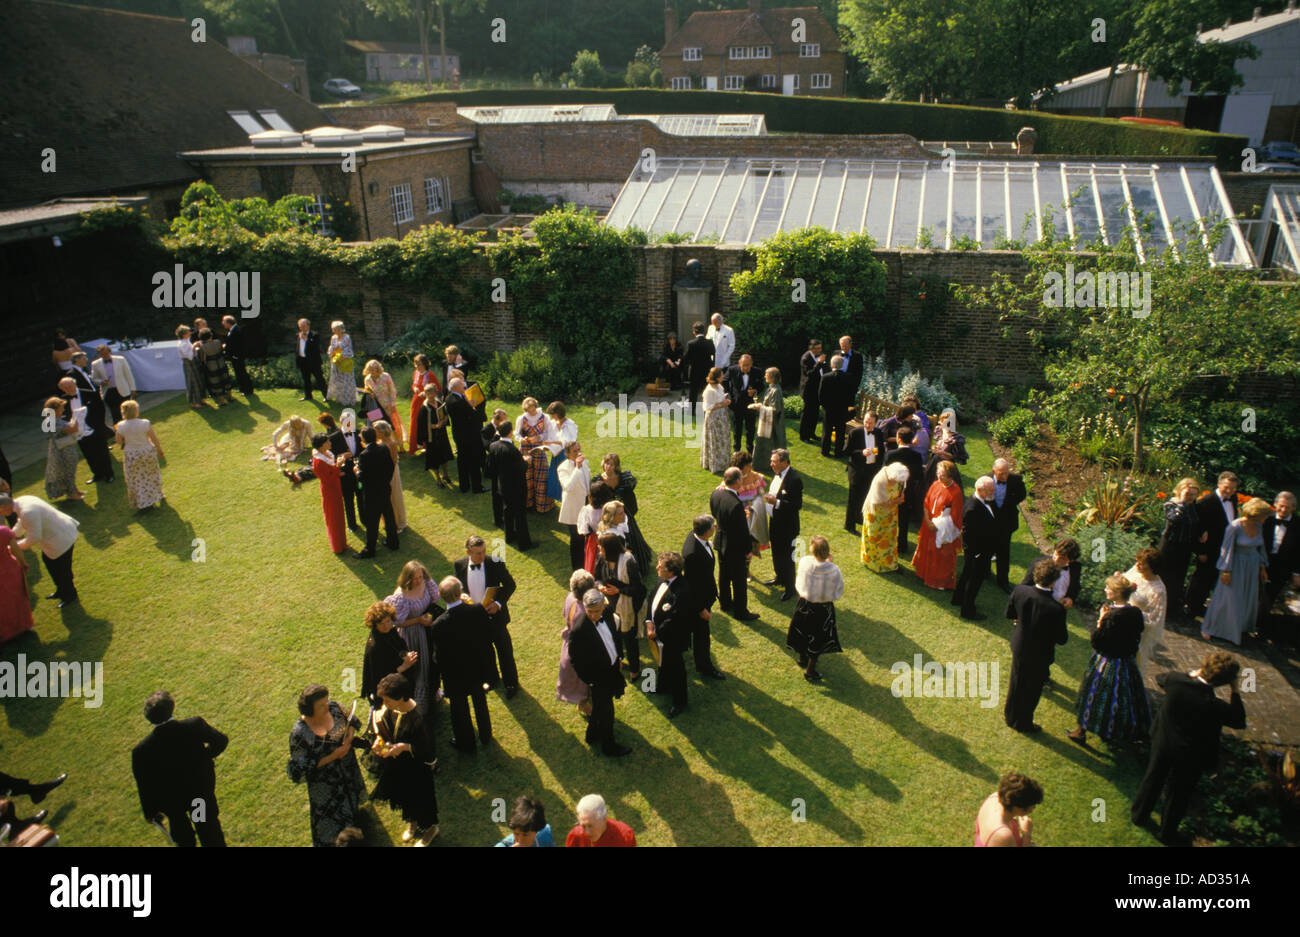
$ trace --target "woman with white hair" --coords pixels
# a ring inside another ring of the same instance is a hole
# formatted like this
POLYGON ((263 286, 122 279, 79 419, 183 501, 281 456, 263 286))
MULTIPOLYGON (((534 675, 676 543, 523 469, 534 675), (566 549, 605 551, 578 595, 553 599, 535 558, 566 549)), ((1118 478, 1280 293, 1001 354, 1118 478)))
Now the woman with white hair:
POLYGON ((608 817, 608 809, 604 800, 599 794, 589 794, 581 798, 576 809, 578 823, 569 833, 566 839, 565 847, 618 846, 636 846, 635 834, 628 825, 608 817))
POLYGON ((354 371, 354 353, 351 337, 344 331, 344 323, 340 320, 336 320, 331 323, 332 336, 328 348, 328 353, 330 360, 330 375, 326 396, 327 400, 333 400, 345 407, 354 407, 357 402, 357 389, 354 371))
POLYGON ((890 463, 877 473, 870 486, 863 508, 864 524, 861 543, 861 559, 864 565, 876 572, 890 572, 898 570, 898 507, 903 501, 909 470, 902 463, 890 463))

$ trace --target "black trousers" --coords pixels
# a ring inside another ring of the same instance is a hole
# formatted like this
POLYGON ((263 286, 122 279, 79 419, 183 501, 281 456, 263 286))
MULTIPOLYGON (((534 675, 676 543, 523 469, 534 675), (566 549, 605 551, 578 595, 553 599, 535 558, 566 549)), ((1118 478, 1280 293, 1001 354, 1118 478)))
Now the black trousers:
POLYGON ((459 489, 462 493, 469 492, 479 493, 483 490, 481 471, 481 461, 467 453, 463 455, 458 451, 457 458, 459 489))
POLYGON ((737 560, 722 558, 718 568, 719 584, 719 603, 726 612, 734 616, 747 614, 747 568, 743 556, 737 560))
POLYGON ((78 445, 95 480, 100 481, 114 480, 115 476, 115 467, 108 450, 108 432, 101 427, 95 429, 92 435, 78 441, 78 445))
POLYGON ((1034 714, 1050 671, 1050 664, 1040 659, 1029 660, 1019 655, 1013 655, 1007 698, 1004 710, 1005 723, 1011 728, 1023 731, 1032 727, 1034 714))
POLYGON ((849 480, 845 519, 845 526, 856 530, 859 524, 863 523, 863 510, 865 502, 874 474, 849 480))
POLYGON ((626 632, 617 630, 613 635, 616 651, 621 657, 626 657, 631 673, 639 673, 641 668, 640 662, 639 645, 635 628, 626 632))
POLYGON ((914 512, 914 505, 909 497, 905 497, 904 501, 898 505, 898 532, 897 549, 901 559, 907 560, 908 544, 910 525, 914 512))
POLYGON ((362 502, 366 533, 366 552, 374 552, 377 543, 380 517, 384 520, 387 546, 395 550, 399 544, 396 521, 389 488, 363 493, 362 502))
POLYGON ((103 396, 104 402, 111 418, 110 423, 115 426, 122 419, 121 412, 121 404, 126 398, 121 395, 114 386, 109 385, 104 391, 103 396))
MULTIPOLYGON (((1190 579, 1187 592, 1187 606, 1188 614, 1194 617, 1204 614, 1206 602, 1213 590, 1220 574, 1217 568, 1218 550, 1206 553, 1207 559, 1203 564, 1198 559, 1190 579)), ((1204 545, 1197 544, 1196 550, 1203 549, 1204 545)))
POLYGON ((1000 588, 1009 586, 1009 557, 1013 530, 1000 530, 998 535, 999 539, 996 545, 996 564, 997 584, 1000 588))
POLYGON ((1186 814, 1190 797, 1202 772, 1199 768, 1158 749, 1152 749, 1146 772, 1141 782, 1131 809, 1131 817, 1135 823, 1145 821, 1155 807, 1161 793, 1165 791, 1165 801, 1161 819, 1160 836, 1162 840, 1168 841, 1176 834, 1179 823, 1186 814))
POLYGON ((746 407, 743 411, 733 410, 734 438, 735 451, 741 450, 742 434, 745 438, 745 448, 749 453, 753 451, 757 419, 757 412, 746 407))
POLYGON ((801 440, 811 442, 816 431, 819 414, 819 403, 816 394, 802 396, 803 408, 799 423, 799 436, 801 440))
POLYGON ((512 544, 524 549, 530 548, 532 543, 527 524, 527 515, 526 502, 521 491, 516 498, 509 498, 504 501, 503 512, 505 538, 506 544, 512 544))
POLYGON ((585 735, 585 741, 590 745, 600 745, 603 751, 608 753, 615 747, 614 730, 614 697, 608 689, 591 685, 589 697, 592 709, 585 735))
POLYGON ((304 396, 308 399, 312 399, 312 387, 313 379, 323 395, 327 392, 327 385, 319 368, 312 368, 305 357, 296 357, 296 362, 302 378, 304 396))
POLYGON ((780 585, 787 591, 794 591, 796 569, 793 555, 794 536, 783 533, 771 533, 771 556, 775 577, 780 585))
POLYGON ((226 843, 220 823, 215 796, 204 797, 205 802, 204 807, 206 818, 204 822, 193 822, 188 807, 178 807, 165 811, 168 822, 168 831, 174 843, 180 847, 194 847, 196 843, 196 832, 198 843, 204 847, 225 847, 226 843))
POLYGON ((237 385, 241 393, 246 396, 252 392, 252 383, 247 372, 246 363, 242 357, 237 358, 232 356, 228 356, 234 372, 237 385))
POLYGON ((486 744, 492 740, 492 730, 486 695, 480 686, 476 686, 468 693, 446 694, 449 702, 453 736, 456 746, 464 750, 472 750, 474 746, 474 736, 469 713, 471 699, 474 711, 474 720, 478 727, 480 741, 486 744))
POLYGON ((51 559, 42 552, 42 560, 55 586, 55 597, 65 601, 75 600, 79 596, 73 580, 72 562, 74 546, 56 558, 51 559))
POLYGON ((30 796, 34 789, 40 787, 40 784, 34 784, 30 780, 19 778, 0 772, 0 796, 7 795, 11 797, 22 796, 30 796))
POLYGON ((485 661, 491 684, 502 682, 507 689, 518 687, 519 683, 518 672, 514 656, 512 639, 509 633, 507 624, 494 621, 490 622, 490 639, 485 648, 485 661))
POLYGON ((658 690, 671 696, 672 705, 682 708, 688 704, 687 682, 684 659, 685 647, 671 645, 665 645, 661 652, 662 662, 659 675, 658 690))
POLYGON ((692 627, 692 645, 694 660, 694 667, 697 672, 711 672, 716 669, 711 660, 711 644, 710 621, 698 617, 692 627))
POLYGON ((702 376, 697 379, 692 377, 689 384, 689 392, 691 402, 699 402, 702 398, 702 392, 706 382, 706 378, 702 376))
POLYGON ((1159 573, 1166 590, 1168 611, 1172 613, 1181 613, 1185 607, 1185 593, 1184 586, 1187 576, 1187 570, 1193 547, 1189 544, 1164 544, 1161 549, 1159 573))
POLYGON ((990 571, 991 555, 987 553, 980 554, 967 554, 951 600, 952 604, 961 606, 961 614, 965 616, 975 615, 976 611, 975 601, 980 587, 990 571))
POLYGON ((504 529, 505 525, 504 520, 504 513, 505 507, 503 498, 496 478, 494 475, 491 479, 491 499, 493 514, 493 522, 496 527, 504 529))
POLYGON ((570 541, 569 547, 570 551, 571 569, 575 571, 584 568, 585 556, 586 535, 579 534, 577 524, 569 525, 570 541))
POLYGON ((341 472, 341 488, 347 524, 349 528, 357 527, 357 519, 358 515, 365 517, 362 508, 362 497, 357 484, 356 478, 350 470, 346 469, 341 472))
POLYGON ((828 413, 823 420, 823 432, 821 444, 821 451, 823 456, 831 456, 838 457, 843 454, 846 431, 847 416, 833 417, 828 413), (832 435, 835 439, 832 445, 832 435))

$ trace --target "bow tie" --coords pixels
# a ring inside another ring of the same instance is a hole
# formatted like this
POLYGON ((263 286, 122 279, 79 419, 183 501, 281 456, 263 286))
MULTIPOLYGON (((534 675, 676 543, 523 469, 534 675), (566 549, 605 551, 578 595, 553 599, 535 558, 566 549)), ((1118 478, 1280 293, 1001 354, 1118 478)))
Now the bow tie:
POLYGON ((482 566, 482 564, 471 564, 469 568, 471 571, 480 569, 482 566))

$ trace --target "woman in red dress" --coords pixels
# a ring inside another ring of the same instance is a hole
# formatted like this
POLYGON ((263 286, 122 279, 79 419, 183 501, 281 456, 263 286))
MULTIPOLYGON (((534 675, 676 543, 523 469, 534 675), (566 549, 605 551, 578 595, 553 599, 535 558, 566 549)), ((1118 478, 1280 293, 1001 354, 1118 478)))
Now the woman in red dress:
POLYGON ((33 628, 33 622, 25 577, 26 563, 14 545, 17 539, 12 529, 0 522, 0 643, 6 642, 33 628))
POLYGON ((424 388, 430 384, 438 388, 438 395, 442 396, 442 388, 435 374, 431 369, 429 357, 421 353, 414 356, 414 369, 411 386, 412 398, 410 409, 409 424, 411 428, 408 450, 410 454, 416 455, 422 446, 415 429, 420 412, 425 403, 424 388))
POLYGON ((312 440, 314 451, 312 459, 312 470, 319 480, 324 515, 331 549, 336 555, 347 549, 347 539, 344 521, 344 506, 341 488, 340 471, 333 458, 328 434, 316 434, 312 440))
POLYGON ((938 464, 937 479, 930 487, 924 500, 924 514, 917 547, 913 560, 914 571, 932 588, 950 590, 955 588, 957 557, 960 551, 963 499, 962 487, 955 482, 955 465, 949 460, 938 464))

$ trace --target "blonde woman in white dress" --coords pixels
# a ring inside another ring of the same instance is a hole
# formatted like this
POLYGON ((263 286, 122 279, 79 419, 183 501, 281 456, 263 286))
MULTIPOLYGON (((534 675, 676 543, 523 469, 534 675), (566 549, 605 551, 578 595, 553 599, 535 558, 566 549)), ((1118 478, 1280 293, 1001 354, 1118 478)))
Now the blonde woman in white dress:
POLYGON ((398 456, 400 452, 400 445, 395 436, 392 426, 386 421, 380 420, 372 424, 380 443, 387 446, 393 457, 394 470, 390 487, 390 495, 398 532, 404 531, 406 525, 406 516, 398 456))
POLYGON ((122 420, 115 425, 115 439, 122 448, 124 476, 126 484, 128 505, 138 511, 160 504, 164 498, 161 485, 160 459, 165 457, 150 420, 139 418, 139 402, 129 398, 121 403, 122 420))
POLYGON ((1155 570, 1154 565, 1160 554, 1154 548, 1144 548, 1137 553, 1133 566, 1122 575, 1137 587, 1129 602, 1143 612, 1144 624, 1137 660, 1140 670, 1145 674, 1152 662, 1155 651, 1162 646, 1168 606, 1166 586, 1155 570))

